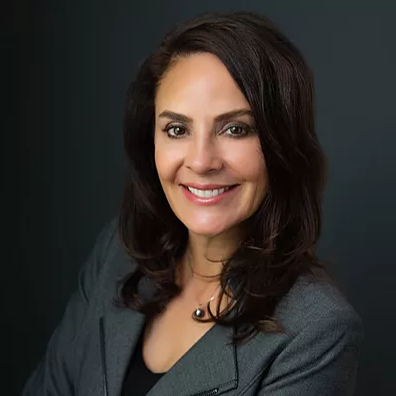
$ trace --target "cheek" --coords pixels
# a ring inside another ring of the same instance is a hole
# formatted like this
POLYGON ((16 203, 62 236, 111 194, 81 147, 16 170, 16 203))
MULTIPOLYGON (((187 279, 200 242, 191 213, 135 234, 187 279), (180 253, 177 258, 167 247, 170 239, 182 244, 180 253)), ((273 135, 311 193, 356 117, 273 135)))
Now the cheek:
POLYGON ((266 194, 268 189, 268 178, 265 161, 262 153, 260 151, 260 156, 258 156, 255 167, 251 171, 252 179, 254 176, 254 180, 251 181, 256 184, 256 191, 257 199, 261 202, 266 194))
POLYGON ((251 160, 249 164, 247 165, 245 170, 246 180, 253 183, 261 184, 265 184, 267 178, 266 175, 266 169, 265 162, 263 158, 259 156, 256 157, 255 160, 251 160))
POLYGON ((155 133, 154 145, 155 149, 154 153, 155 163, 158 175, 160 179, 161 183, 167 178, 167 174, 169 169, 169 165, 167 157, 167 152, 165 142, 163 142, 163 138, 159 135, 157 131, 155 133))
POLYGON ((179 150, 176 144, 172 144, 172 142, 164 141, 160 137, 155 143, 155 163, 158 175, 162 183, 167 182, 171 182, 175 180, 181 161, 181 150, 179 150))
POLYGON ((166 168, 167 170, 166 163, 166 157, 162 154, 161 150, 158 150, 156 145, 155 152, 155 163, 157 171, 158 174, 161 181, 163 180, 166 175, 166 168))
POLYGON ((258 142, 254 145, 251 141, 251 144, 239 148, 238 155, 234 156, 234 168, 238 173, 241 180, 245 183, 245 187, 242 196, 245 209, 251 214, 256 210, 263 200, 268 190, 268 179, 265 161, 264 157, 258 142))
POLYGON ((268 180, 267 173, 264 160, 262 156, 257 156, 256 161, 251 161, 250 166, 246 167, 244 176, 246 177, 246 189, 243 198, 250 216, 254 213, 262 203, 267 193, 268 189, 268 180))
POLYGON ((229 158, 229 163, 232 163, 232 167, 238 174, 241 179, 247 182, 258 184, 265 184, 267 179, 266 174, 266 167, 264 157, 260 147, 258 139, 252 139, 251 141, 247 141, 245 144, 241 144, 233 150, 228 150, 229 158))

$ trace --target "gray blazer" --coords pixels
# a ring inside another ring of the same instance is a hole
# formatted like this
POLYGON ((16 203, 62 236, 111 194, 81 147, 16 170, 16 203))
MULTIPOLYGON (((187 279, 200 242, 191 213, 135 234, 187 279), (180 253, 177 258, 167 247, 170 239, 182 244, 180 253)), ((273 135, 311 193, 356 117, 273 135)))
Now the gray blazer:
MULTIPOLYGON (((325 279, 314 282, 303 276, 277 307, 277 316, 287 331, 282 334, 259 334, 247 343, 237 347, 227 344, 231 330, 218 325, 213 326, 156 384, 147 395, 151 396, 204 396, 216 395, 273 396, 341 396, 354 394, 358 354, 363 332, 360 317, 331 283, 325 279)), ((44 357, 25 385, 22 396, 119 396, 125 372, 145 321, 145 316, 132 310, 116 307, 112 302, 117 290, 116 281, 131 271, 136 264, 125 253, 116 230, 116 220, 113 220, 98 236, 94 249, 80 272, 78 288, 69 301, 62 320, 51 337, 44 357)), ((150 292, 150 282, 146 279, 139 284, 139 290, 147 296, 150 292)))

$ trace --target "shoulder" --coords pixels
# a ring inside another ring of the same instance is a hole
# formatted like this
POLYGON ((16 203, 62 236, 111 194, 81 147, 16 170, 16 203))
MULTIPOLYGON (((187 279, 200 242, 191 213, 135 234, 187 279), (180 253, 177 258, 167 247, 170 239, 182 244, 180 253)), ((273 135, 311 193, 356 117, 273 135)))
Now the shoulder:
POLYGON ((360 336, 363 332, 363 326, 361 318, 346 297, 330 277, 323 273, 319 273, 317 276, 303 275, 299 278, 286 296, 279 302, 276 312, 276 316, 283 326, 286 333, 293 337, 300 333, 305 329, 321 332, 321 329, 345 331, 354 331, 360 336))
POLYGON ((97 236, 89 257, 80 270, 79 285, 86 300, 89 300, 95 296, 101 298, 106 298, 106 294, 110 294, 112 299, 116 291, 117 283, 136 268, 136 263, 127 253, 120 236, 118 229, 118 217, 113 217, 108 223, 104 225, 97 236))
POLYGON ((363 329, 360 317, 342 293, 329 277, 325 276, 316 277, 306 276, 301 276, 289 292, 279 303, 275 315, 283 327, 284 332, 275 334, 261 334, 247 347, 243 358, 250 362, 254 352, 257 356, 259 372, 265 372, 259 388, 267 395, 311 394, 330 395, 352 395, 356 376, 359 355, 363 338, 363 329))

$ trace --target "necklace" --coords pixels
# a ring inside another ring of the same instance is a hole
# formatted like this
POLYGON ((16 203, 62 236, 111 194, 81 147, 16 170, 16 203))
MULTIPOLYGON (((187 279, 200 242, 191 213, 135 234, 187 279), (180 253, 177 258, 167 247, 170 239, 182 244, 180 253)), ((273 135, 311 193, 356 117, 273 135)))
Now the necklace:
MULTIPOLYGON (((204 303, 200 303, 197 308, 193 311, 192 315, 192 319, 195 321, 199 321, 199 319, 205 318, 206 312, 205 308, 203 308, 204 303)), ((205 303, 205 305, 208 309, 210 303, 215 297, 216 292, 220 286, 220 284, 216 289, 214 293, 210 299, 205 303)))
MULTIPOLYGON (((204 303, 199 303, 197 308, 193 311, 191 316, 194 321, 200 322, 199 318, 200 319, 204 318, 206 315, 206 309, 208 309, 211 301, 214 299, 217 291, 221 285, 219 285, 215 290, 211 298, 204 303)), ((194 276, 194 271, 191 264, 191 257, 192 256, 188 255, 188 260, 192 276, 194 276)))

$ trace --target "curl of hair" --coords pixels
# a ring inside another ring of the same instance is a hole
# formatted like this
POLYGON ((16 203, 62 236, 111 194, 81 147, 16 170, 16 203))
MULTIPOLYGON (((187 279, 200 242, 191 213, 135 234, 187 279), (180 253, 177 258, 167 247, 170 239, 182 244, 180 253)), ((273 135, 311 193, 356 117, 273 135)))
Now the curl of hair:
POLYGON ((137 269, 123 281, 120 293, 121 304, 151 316, 162 311, 170 300, 181 292, 175 281, 176 265, 187 249, 188 230, 174 215, 163 192, 155 166, 154 155, 154 110, 156 90, 167 71, 179 57, 206 52, 217 56, 226 67, 251 106, 268 172, 268 192, 261 206, 248 221, 248 235, 224 266, 221 276, 222 297, 227 293, 227 284, 232 279, 237 279, 233 301, 224 312, 210 312, 210 320, 225 326, 235 326, 233 342, 242 342, 260 332, 282 332, 282 326, 274 315, 277 304, 302 274, 313 274, 314 267, 325 268, 315 254, 321 228, 321 202, 327 174, 326 159, 316 135, 313 80, 313 75, 297 48, 265 17, 247 12, 226 13, 207 13, 177 25, 167 34, 157 49, 144 61, 127 93, 124 117, 124 145, 128 160, 127 180, 124 188, 119 218, 119 231, 126 250, 137 262, 137 269), (139 296, 137 286, 143 276, 148 277, 155 287, 155 293, 151 301, 145 301, 139 296))

